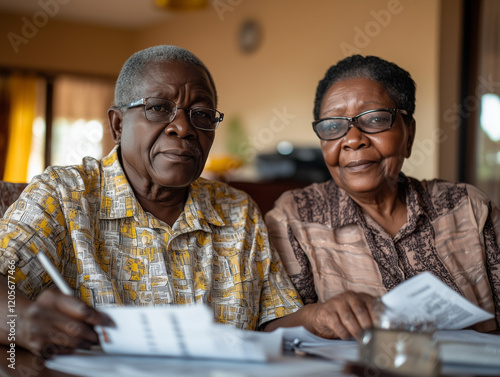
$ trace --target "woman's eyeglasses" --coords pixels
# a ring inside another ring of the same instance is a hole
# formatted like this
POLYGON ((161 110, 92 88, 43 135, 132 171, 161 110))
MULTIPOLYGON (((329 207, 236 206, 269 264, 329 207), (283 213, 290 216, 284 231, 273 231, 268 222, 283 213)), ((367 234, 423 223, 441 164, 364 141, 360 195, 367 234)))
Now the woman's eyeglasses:
POLYGON ((313 129, 319 138, 323 140, 333 140, 338 139, 346 135, 353 126, 357 128, 364 133, 373 134, 389 130, 393 125, 398 113, 405 115, 407 115, 407 111, 400 109, 395 109, 386 108, 382 109, 377 109, 366 111, 354 117, 331 117, 325 118, 312 122, 313 129))

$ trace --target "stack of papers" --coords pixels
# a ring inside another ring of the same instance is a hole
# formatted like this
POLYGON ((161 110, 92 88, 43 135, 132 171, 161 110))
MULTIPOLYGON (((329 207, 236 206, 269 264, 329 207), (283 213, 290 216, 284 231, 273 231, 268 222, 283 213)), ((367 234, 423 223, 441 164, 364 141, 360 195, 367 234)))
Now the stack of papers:
POLYGON ((472 330, 458 330, 453 331, 438 331, 435 336, 439 345, 439 351, 443 366, 449 370, 455 368, 461 370, 467 367, 479 366, 484 369, 489 368, 496 370, 496 375, 500 377, 500 336, 496 335, 480 333, 472 330))
POLYGON ((47 367, 59 371, 85 377, 137 377, 183 376, 210 377, 280 377, 327 376, 342 375, 343 365, 323 359, 301 358, 283 354, 283 343, 292 344, 298 337, 304 341, 304 345, 336 343, 341 345, 342 341, 328 340, 315 336, 303 328, 280 329, 270 333, 241 330, 228 325, 214 324, 212 310, 204 306, 166 306, 153 308, 135 307, 114 307, 100 309, 111 317, 116 326, 95 328, 100 338, 102 351, 88 351, 82 350, 70 355, 61 355, 45 362, 47 367))
MULTIPOLYGON (((99 310, 109 315, 115 323, 115 327, 96 327, 104 353, 91 353, 81 352, 75 355, 60 356, 47 362, 47 367, 68 372, 73 366, 88 363, 87 371, 92 371, 92 365, 115 369, 126 364, 129 371, 135 370, 129 363, 144 364, 144 360, 155 360, 151 365, 161 364, 159 356, 183 359, 220 360, 225 362, 252 363, 258 370, 257 364, 268 365, 275 363, 280 366, 285 358, 290 366, 290 356, 283 356, 283 350, 294 350, 341 362, 358 360, 358 345, 356 341, 332 340, 321 338, 312 334, 302 327, 282 328, 270 333, 249 331, 214 323, 212 310, 208 307, 199 305, 185 306, 143 307, 106 307, 99 310), (107 356, 114 355, 122 361, 118 364, 104 361, 107 356), (124 358, 119 355, 135 355, 124 358)), ((416 316, 433 321, 439 330, 454 330, 464 328, 493 317, 493 315, 472 304, 429 273, 423 273, 406 281, 384 296, 381 301, 400 316, 416 316)), ((483 365, 500 371, 500 336, 482 334, 469 330, 456 331, 440 331, 436 333, 443 365, 483 365)), ((318 362, 318 371, 339 369, 330 362, 325 365, 318 358, 307 362, 318 362)), ((302 371, 300 362, 295 369, 285 368, 289 376, 299 375, 292 372, 302 371)), ((255 376, 265 376, 260 372, 256 372, 255 376)), ((175 362, 170 359, 169 369, 175 362)), ((310 371, 316 368, 309 364, 310 371)), ((99 373, 106 375, 103 368, 99 373)))
POLYGON ((264 363, 257 362, 203 359, 192 359, 129 355, 125 356, 82 351, 75 354, 58 356, 57 358, 46 361, 46 367, 74 375, 88 377, 155 377, 177 376, 188 377, 298 377, 343 376, 343 365, 319 358, 308 358, 289 356, 283 356, 282 358, 264 363))

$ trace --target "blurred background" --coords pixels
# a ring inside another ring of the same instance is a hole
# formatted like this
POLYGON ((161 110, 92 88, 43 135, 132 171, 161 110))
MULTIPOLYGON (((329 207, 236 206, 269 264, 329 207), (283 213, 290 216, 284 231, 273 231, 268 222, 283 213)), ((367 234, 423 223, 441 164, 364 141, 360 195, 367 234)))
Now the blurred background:
POLYGON ((204 175, 232 182, 294 181, 302 183, 329 179, 319 149, 319 142, 311 127, 315 87, 330 65, 351 54, 376 55, 394 62, 410 72, 417 84, 416 137, 412 157, 405 162, 404 172, 419 179, 439 178, 474 183, 500 204, 500 1, 490 0, 165 0, 0 0, 0 178, 7 181, 26 182, 49 165, 79 163, 86 154, 100 159, 114 147, 108 129, 106 113, 113 100, 114 82, 124 61, 134 52, 158 44, 174 44, 190 50, 203 60, 213 74, 219 96, 219 110, 225 113, 225 119, 219 128, 204 175))

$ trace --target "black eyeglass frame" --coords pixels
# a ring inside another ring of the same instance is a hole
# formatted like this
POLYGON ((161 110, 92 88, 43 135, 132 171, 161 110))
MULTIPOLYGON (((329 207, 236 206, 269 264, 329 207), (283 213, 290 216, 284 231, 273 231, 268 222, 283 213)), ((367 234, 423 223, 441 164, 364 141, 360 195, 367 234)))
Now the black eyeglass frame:
POLYGON ((202 128, 196 125, 192 122, 193 127, 203 131, 215 131, 224 118, 224 114, 217 110, 213 108, 203 107, 196 107, 184 108, 178 107, 176 103, 168 99, 156 97, 146 97, 132 102, 128 104, 123 106, 124 109, 128 109, 140 106, 144 106, 144 115, 147 120, 154 123, 164 123, 162 122, 157 122, 149 119, 147 115, 146 102, 150 99, 156 99, 169 102, 173 104, 173 109, 171 118, 169 122, 166 122, 167 125, 174 121, 178 110, 182 109, 186 111, 189 119, 191 122, 191 111, 196 110, 203 109, 208 110, 215 111, 217 117, 215 118, 216 124, 214 128, 202 128))
POLYGON ((320 119, 312 122, 312 126, 314 131, 318 137, 322 140, 328 141, 340 139, 346 135, 352 127, 355 127, 364 133, 370 134, 374 134, 384 132, 392 128, 395 122, 396 116, 399 113, 403 115, 408 115, 407 111, 402 109, 390 108, 381 108, 379 109, 374 109, 363 112, 353 117, 329 117, 320 119), (373 132, 363 130, 359 125, 357 119, 362 116, 376 111, 388 111, 391 115, 391 122, 388 128, 382 130, 378 130, 373 132), (345 132, 341 135, 335 138, 322 138, 317 130, 317 124, 326 120, 346 120, 350 122, 345 132))

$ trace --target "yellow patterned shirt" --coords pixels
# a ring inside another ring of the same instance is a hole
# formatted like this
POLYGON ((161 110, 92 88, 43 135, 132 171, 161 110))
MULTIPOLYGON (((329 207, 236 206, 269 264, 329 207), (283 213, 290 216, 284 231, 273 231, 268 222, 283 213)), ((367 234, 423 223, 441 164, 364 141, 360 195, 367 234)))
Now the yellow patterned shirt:
POLYGON ((12 259, 16 260, 16 287, 33 300, 43 288, 54 284, 33 255, 41 251, 45 252, 61 272, 66 281, 87 304, 96 307, 114 305, 208 304, 212 307, 215 321, 232 324, 243 329, 254 329, 267 321, 287 315, 297 310, 302 304, 275 251, 270 249, 267 232, 260 213, 255 204, 246 194, 221 183, 200 178, 192 184, 183 212, 172 227, 144 211, 138 202, 120 164, 116 148, 101 161, 86 157, 79 166, 50 167, 41 175, 35 178, 0 222, 0 272, 5 274, 12 259))

